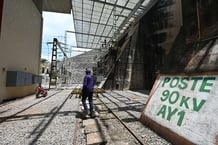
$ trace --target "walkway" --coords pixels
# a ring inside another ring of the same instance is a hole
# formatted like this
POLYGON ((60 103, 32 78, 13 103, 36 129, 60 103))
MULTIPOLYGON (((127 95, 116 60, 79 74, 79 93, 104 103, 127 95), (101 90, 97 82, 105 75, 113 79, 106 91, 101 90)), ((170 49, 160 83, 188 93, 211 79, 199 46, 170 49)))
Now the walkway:
POLYGON ((75 143, 77 138, 73 131, 77 128, 77 122, 79 122, 80 118, 78 118, 79 104, 79 98, 70 98, 69 93, 70 95, 71 90, 64 90, 62 91, 49 91, 49 95, 44 98, 38 98, 36 99, 34 95, 13 101, 5 103, 0 105, 0 139, 1 145, 31 145, 35 144, 50 145, 72 145, 74 141, 75 143))

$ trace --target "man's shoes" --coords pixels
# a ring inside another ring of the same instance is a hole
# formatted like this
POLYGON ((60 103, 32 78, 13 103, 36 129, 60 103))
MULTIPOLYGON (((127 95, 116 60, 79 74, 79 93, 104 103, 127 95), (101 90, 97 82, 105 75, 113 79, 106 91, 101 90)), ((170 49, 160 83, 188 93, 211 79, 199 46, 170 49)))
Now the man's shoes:
POLYGON ((84 119, 90 118, 89 117, 88 112, 83 112, 83 115, 84 119))
POLYGON ((83 114, 84 119, 91 118, 95 118, 96 117, 95 112, 95 111, 90 112, 90 114, 87 114, 89 113, 84 111, 83 114))
POLYGON ((85 119, 89 118, 89 117, 88 113, 86 116, 85 114, 85 119))
POLYGON ((95 118, 95 112, 94 111, 90 113, 90 117, 93 118, 95 118))

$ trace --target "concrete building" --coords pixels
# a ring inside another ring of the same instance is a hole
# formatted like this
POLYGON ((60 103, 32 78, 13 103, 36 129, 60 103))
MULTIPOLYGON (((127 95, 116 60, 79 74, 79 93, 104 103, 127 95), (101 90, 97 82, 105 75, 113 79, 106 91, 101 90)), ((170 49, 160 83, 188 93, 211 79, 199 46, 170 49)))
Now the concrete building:
POLYGON ((69 13, 71 12, 71 0, 0 0, 0 59, 0 102, 11 99, 28 95, 34 93, 36 83, 40 82, 39 73, 40 67, 41 45, 42 33, 43 25, 42 10, 54 12, 69 13))

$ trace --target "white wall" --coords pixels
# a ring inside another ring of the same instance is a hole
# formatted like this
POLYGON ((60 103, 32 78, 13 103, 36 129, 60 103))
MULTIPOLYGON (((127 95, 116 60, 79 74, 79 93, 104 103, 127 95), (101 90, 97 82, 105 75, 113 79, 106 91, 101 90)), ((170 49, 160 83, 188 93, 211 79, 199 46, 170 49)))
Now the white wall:
POLYGON ((33 0, 5 0, 3 7, 2 26, 0 40, 0 98, 0 102, 3 100, 15 97, 19 97, 24 96, 30 94, 34 92, 34 85, 30 86, 20 87, 5 87, 7 70, 20 71, 27 72, 35 74, 39 74, 39 68, 41 49, 42 24, 42 17, 40 13, 32 1, 33 0))

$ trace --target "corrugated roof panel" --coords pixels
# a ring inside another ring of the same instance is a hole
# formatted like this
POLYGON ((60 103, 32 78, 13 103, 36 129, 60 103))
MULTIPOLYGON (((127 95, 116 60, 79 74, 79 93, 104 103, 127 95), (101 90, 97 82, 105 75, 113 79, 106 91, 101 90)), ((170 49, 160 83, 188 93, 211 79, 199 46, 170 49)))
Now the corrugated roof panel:
POLYGON ((127 28, 129 24, 129 23, 134 22, 135 18, 134 14, 137 14, 139 16, 143 14, 144 10, 143 8, 139 9, 142 5, 146 4, 150 4, 149 0, 93 0, 72 0, 74 21, 76 36, 77 41, 82 41, 82 43, 78 43, 78 45, 82 45, 85 47, 101 47, 101 41, 105 39, 108 41, 112 38, 114 33, 115 27, 114 25, 116 25, 116 29, 118 32, 127 28))
POLYGON ((114 25, 114 22, 112 14, 109 18, 108 24, 110 25, 114 25))
POLYGON ((81 34, 77 34, 76 37, 76 38, 78 41, 77 40, 77 45, 81 47, 82 46, 81 41, 82 35, 81 34))
POLYGON ((105 9, 109 11, 111 11, 114 7, 111 5, 105 5, 105 9))
POLYGON ((83 1, 84 7, 84 9, 91 9, 94 2, 90 0, 85 0, 87 1, 83 1))
POLYGON ((82 15, 82 12, 76 11, 76 13, 74 17, 76 19, 81 19, 82 15))
POLYGON ((83 11, 83 15, 91 15, 92 13, 92 9, 84 9, 83 11))
POLYGON ((87 26, 83 26, 83 33, 88 35, 89 33, 89 29, 90 27, 86 25, 87 26))
POLYGON ((93 36, 89 36, 89 38, 88 43, 92 43, 94 39, 94 37, 93 36))
POLYGON ((82 39, 83 41, 83 43, 87 43, 88 35, 83 35, 82 39))
POLYGON ((132 12, 130 10, 126 10, 126 9, 122 11, 121 15, 122 15, 126 17, 132 12))
POLYGON ((111 28, 111 32, 110 30, 108 34, 110 36, 114 35, 112 34, 114 33, 112 29, 111 28))
POLYGON ((82 8, 82 3, 79 1, 73 1, 73 8, 82 8))
POLYGON ((124 6, 127 2, 127 0, 120 0, 117 2, 117 6, 118 5, 124 6))
POLYGON ((98 24, 94 23, 91 23, 91 26, 90 33, 94 34, 94 33, 97 28, 98 24))
POLYGON ((83 16, 84 22, 89 22, 90 24, 91 16, 92 15, 87 14, 89 15, 85 15, 83 16))
POLYGON ((100 23, 99 22, 100 17, 96 15, 95 14, 92 18, 92 21, 96 23, 100 23))
POLYGON ((116 8, 116 13, 114 14, 119 14, 124 10, 121 8, 116 8))
POLYGON ((94 43, 98 43, 98 40, 101 38, 97 36, 95 36, 95 38, 93 42, 94 43))
POLYGON ((103 8, 103 4, 99 4, 95 3, 94 6, 94 12, 99 13, 101 13, 103 8))
POLYGON ((131 9, 135 9, 134 8, 135 5, 131 3, 128 3, 127 6, 127 8, 131 9))
POLYGON ((105 26, 99 25, 97 30, 97 34, 100 35, 102 35, 102 32, 105 26))

